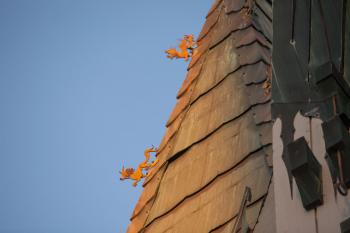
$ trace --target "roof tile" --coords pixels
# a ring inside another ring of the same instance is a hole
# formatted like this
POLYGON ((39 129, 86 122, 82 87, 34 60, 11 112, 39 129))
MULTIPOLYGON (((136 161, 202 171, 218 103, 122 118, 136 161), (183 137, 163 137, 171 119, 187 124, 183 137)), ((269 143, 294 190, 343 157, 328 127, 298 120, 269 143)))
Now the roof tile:
MULTIPOLYGON (((270 178, 270 172, 265 163, 263 156, 254 156, 245 163, 234 169, 228 173, 218 178, 204 190, 188 198, 169 213, 163 216, 159 216, 160 203, 165 203, 167 200, 157 200, 153 206, 149 217, 146 222, 147 227, 145 232, 150 232, 154 233, 163 232, 167 229, 173 227, 175 233, 177 229, 190 229, 193 222, 197 222, 201 219, 201 226, 196 225, 196 232, 207 232, 236 215, 238 212, 240 204, 240 199, 235 197, 243 194, 246 185, 252 189, 252 201, 258 200, 266 194, 270 178), (232 200, 231 205, 227 205, 228 200, 232 200), (214 211, 217 214, 213 215, 214 211)), ((162 199, 167 199, 166 194, 157 196, 162 199)), ((166 193, 171 193, 170 190, 163 190, 166 193)), ((162 193, 161 189, 159 192, 162 193)))
POLYGON ((226 8, 226 13, 229 14, 231 13, 240 11, 244 6, 246 2, 246 0, 224 0, 224 4, 226 8))
POLYGON ((203 64, 202 71, 198 79, 197 84, 190 102, 192 102, 200 96, 211 89, 225 78, 230 72, 234 71, 238 67, 237 54, 235 50, 233 37, 230 37, 216 47, 209 51, 205 63, 203 64))
MULTIPOLYGON (((208 139, 204 140, 193 146, 177 159, 169 164, 165 175, 162 182, 163 186, 176 190, 176 192, 168 191, 173 194, 171 199, 165 199, 166 203, 160 204, 164 212, 175 206, 187 196, 196 192, 207 185, 219 175, 227 171, 238 164, 253 152, 261 148, 260 137, 257 128, 253 122, 252 116, 241 118, 226 125, 216 132, 208 139), (186 181, 191 180, 191 182, 186 181)), ((259 153, 264 157, 265 153, 261 150, 259 153)))
POLYGON ((149 182, 147 186, 145 186, 143 191, 136 205, 132 215, 131 218, 131 220, 137 216, 148 202, 155 196, 161 179, 163 175, 165 170, 165 166, 163 166, 161 170, 157 173, 156 178, 149 182))
POLYGON ((205 59, 203 58, 206 56, 201 56, 200 58, 189 70, 184 81, 183 82, 181 87, 179 91, 178 90, 177 98, 180 98, 188 89, 195 80, 196 80, 200 73, 202 68, 202 65, 205 59))
POLYGON ((178 117, 188 106, 190 102, 191 95, 193 91, 194 85, 194 83, 192 83, 192 84, 186 92, 178 99, 176 104, 172 111, 168 120, 166 124, 167 127, 170 127, 171 125, 178 117))
POLYGON ((201 31, 197 39, 197 41, 199 41, 205 37, 212 28, 218 21, 220 13, 222 12, 221 9, 223 8, 219 7, 213 12, 213 13, 209 15, 205 22, 201 31))
POLYGON ((222 124, 244 113, 250 106, 249 100, 247 97, 245 86, 241 80, 236 78, 233 74, 222 82, 215 88, 202 97, 192 105, 182 123, 178 132, 178 138, 175 144, 173 155, 184 149, 185 149, 194 143, 204 138, 217 129, 222 124))

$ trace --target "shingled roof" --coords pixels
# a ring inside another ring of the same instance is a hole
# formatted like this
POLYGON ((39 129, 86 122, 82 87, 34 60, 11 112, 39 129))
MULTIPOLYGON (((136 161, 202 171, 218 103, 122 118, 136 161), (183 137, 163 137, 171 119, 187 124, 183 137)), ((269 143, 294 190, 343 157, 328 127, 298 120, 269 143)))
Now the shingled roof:
POLYGON ((271 143, 272 126, 270 93, 264 87, 271 78, 271 67, 272 15, 271 2, 267 0, 248 1, 242 0, 216 0, 210 10, 198 39, 198 46, 188 67, 188 73, 177 95, 177 102, 166 125, 166 131, 161 143, 158 155, 159 162, 150 172, 143 185, 144 189, 132 214, 127 232, 156 232, 232 232, 237 219, 242 216, 242 200, 247 186, 251 191, 251 198, 244 207, 245 211, 245 220, 254 232, 274 232, 274 209, 271 158, 272 154, 271 143))

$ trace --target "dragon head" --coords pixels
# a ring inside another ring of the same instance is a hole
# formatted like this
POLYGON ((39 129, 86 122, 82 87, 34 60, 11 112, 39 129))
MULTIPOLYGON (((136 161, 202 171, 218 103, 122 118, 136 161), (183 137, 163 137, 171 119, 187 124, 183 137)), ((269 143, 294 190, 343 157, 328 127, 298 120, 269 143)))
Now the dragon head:
POLYGON ((121 174, 120 179, 121 180, 130 179, 131 174, 133 174, 135 170, 132 168, 126 168, 125 170, 124 166, 123 166, 121 171, 119 173, 121 174))
POLYGON ((189 49, 193 49, 196 44, 195 40, 193 35, 186 35, 185 34, 184 39, 187 43, 186 44, 188 48, 189 49))

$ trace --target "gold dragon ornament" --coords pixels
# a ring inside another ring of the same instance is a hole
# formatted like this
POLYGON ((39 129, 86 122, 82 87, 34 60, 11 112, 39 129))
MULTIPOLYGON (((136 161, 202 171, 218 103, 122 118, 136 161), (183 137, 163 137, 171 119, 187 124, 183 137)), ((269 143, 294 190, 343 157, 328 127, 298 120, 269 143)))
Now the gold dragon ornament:
POLYGON ((133 186, 136 187, 139 181, 141 181, 141 179, 146 177, 148 173, 146 171, 146 174, 143 173, 143 169, 147 171, 158 163, 158 159, 156 158, 152 163, 148 163, 149 160, 151 156, 150 153, 153 152, 158 152, 158 149, 153 146, 151 148, 147 148, 144 152, 144 154, 146 158, 142 163, 140 163, 136 169, 132 168, 126 168, 125 170, 124 165, 119 173, 121 174, 120 179, 121 180, 129 179, 136 180, 133 182, 133 186))
POLYGON ((192 35, 185 35, 183 39, 182 38, 179 46, 180 50, 181 51, 177 51, 176 48, 171 48, 165 51, 167 53, 167 57, 171 59, 176 58, 182 58, 186 61, 193 55, 193 51, 196 46, 196 42, 194 40, 194 36, 192 35))

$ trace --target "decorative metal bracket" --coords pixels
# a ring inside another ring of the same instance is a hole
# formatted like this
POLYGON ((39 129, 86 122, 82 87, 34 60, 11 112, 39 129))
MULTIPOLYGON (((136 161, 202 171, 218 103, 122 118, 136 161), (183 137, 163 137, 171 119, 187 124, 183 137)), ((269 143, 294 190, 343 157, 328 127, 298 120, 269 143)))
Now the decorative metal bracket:
POLYGON ((350 135, 348 129, 345 125, 340 116, 335 116, 330 120, 322 124, 326 148, 328 154, 330 165, 330 169, 335 171, 336 178, 338 178, 340 183, 339 192, 344 195, 347 195, 347 189, 350 188, 350 135))
POLYGON ((289 162, 285 164, 287 168, 295 179, 296 183, 298 187, 301 198, 303 205, 306 210, 310 210, 315 208, 323 203, 322 186, 322 181, 321 166, 313 154, 306 141, 304 137, 302 137, 287 145, 286 150, 286 158, 289 162))

